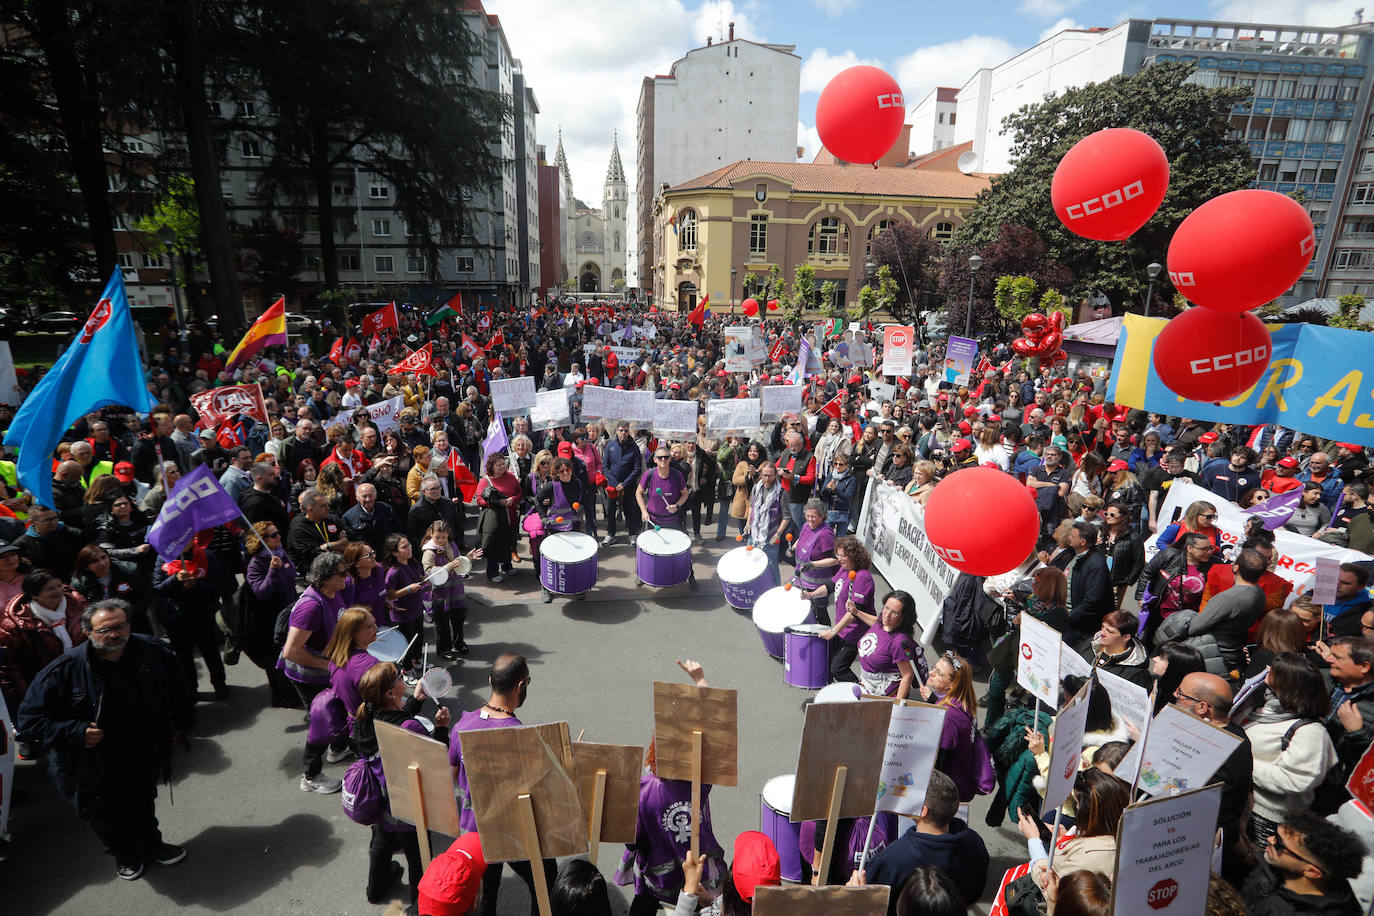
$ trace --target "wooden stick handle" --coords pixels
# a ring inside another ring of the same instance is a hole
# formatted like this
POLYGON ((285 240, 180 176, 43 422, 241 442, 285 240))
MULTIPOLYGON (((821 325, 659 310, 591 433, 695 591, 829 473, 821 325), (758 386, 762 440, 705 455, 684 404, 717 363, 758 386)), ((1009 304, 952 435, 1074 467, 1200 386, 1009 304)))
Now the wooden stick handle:
POLYGON ((607 780, 607 774, 605 770, 598 770, 595 779, 593 796, 588 835, 589 841, 588 857, 592 865, 596 865, 600 842, 607 780))
POLYGON ((827 878, 834 847, 839 813, 847 775, 847 766, 836 766, 826 823, 826 832, 816 884, 823 886, 827 884, 827 878))
POLYGON ((701 731, 694 730, 692 740, 691 818, 691 831, 690 844, 691 852, 695 855, 699 855, 700 847, 699 839, 700 833, 702 770, 702 754, 703 736, 701 731))
POLYGON ((520 809, 525 845, 533 878, 536 896, 541 916, 552 916, 552 911, 549 890, 543 865, 532 798, 529 794, 520 794, 517 799, 520 809))
POLYGON ((407 773, 411 793, 415 824, 423 868, 427 869, 431 861, 431 849, 429 840, 424 798, 419 763, 413 762, 407 766, 407 773))

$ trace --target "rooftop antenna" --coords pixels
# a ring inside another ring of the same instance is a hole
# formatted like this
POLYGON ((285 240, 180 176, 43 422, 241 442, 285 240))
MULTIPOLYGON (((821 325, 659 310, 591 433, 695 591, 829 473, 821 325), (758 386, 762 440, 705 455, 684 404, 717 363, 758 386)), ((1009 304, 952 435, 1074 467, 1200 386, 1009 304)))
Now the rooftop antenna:
POLYGON ((1361 24, 1363 21, 1364 8, 1362 7, 1356 9, 1354 13, 1354 22, 1357 24, 1361 24))

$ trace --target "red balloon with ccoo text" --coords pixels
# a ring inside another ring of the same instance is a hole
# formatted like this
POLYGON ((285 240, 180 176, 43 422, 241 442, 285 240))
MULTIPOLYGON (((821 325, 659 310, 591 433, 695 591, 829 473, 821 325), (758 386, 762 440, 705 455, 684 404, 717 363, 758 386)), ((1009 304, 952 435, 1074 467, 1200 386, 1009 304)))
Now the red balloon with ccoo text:
POLYGON ((853 163, 876 163, 890 150, 900 134, 905 117, 905 106, 901 90, 895 79, 879 68, 863 65, 849 68, 836 75, 822 91, 816 106, 816 127, 822 143, 836 158, 853 163))
POLYGON ((1314 227, 1306 210, 1291 198, 1273 191, 1250 189, 1221 194, 1198 207, 1178 227, 1170 242, 1167 259, 1168 274, 1176 289, 1191 302, 1211 309, 1241 313, 1269 302, 1286 292, 1302 275, 1313 257, 1315 246, 1314 227))
POLYGON ((985 576, 1005 573, 1024 561, 1034 547, 1039 533, 1040 519, 1034 499, 1016 478, 992 467, 976 467, 956 471, 937 484, 928 498, 925 508, 926 535, 937 552, 952 566, 971 575, 985 576))
POLYGON ((1132 235, 1152 217, 1162 202, 1169 186, 1169 161, 1159 144, 1147 134, 1128 128, 1112 128, 1098 131, 1082 139, 1065 154, 1056 169, 1051 186, 1051 200, 1057 216, 1070 231, 1087 238, 1102 241, 1121 241, 1132 235))
POLYGON ((1227 312, 1203 308, 1192 308, 1171 319, 1155 341, 1153 356, 1154 367, 1162 382, 1175 394, 1195 401, 1216 402, 1236 397, 1251 387, 1261 378, 1272 357, 1272 339, 1263 322, 1251 312, 1227 312))

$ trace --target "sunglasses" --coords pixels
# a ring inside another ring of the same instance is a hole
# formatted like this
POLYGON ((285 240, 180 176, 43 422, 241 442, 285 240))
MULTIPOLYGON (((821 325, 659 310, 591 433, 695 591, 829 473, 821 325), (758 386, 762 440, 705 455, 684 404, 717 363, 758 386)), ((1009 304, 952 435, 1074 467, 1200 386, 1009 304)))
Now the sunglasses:
POLYGON ((1318 863, 1295 852, 1292 848, 1285 844, 1277 832, 1270 836, 1270 844, 1277 853, 1289 855, 1307 864, 1326 872, 1326 868, 1318 863))
POLYGON ((1201 520, 1210 520, 1214 519, 1218 516, 1214 513, 1212 514, 1202 514, 1197 517, 1201 520))

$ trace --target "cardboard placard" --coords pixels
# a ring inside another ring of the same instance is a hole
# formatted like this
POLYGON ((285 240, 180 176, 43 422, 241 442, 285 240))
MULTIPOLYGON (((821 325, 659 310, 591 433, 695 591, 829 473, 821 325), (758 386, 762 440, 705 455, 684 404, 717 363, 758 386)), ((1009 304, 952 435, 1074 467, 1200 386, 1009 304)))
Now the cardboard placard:
POLYGON ((1345 786, 1352 796, 1370 810, 1374 810, 1374 744, 1371 744, 1362 755, 1356 766, 1352 770, 1345 786))
POLYGON ((1059 702, 1060 656, 1065 647, 1061 635, 1048 625, 1027 614, 1022 614, 1016 682, 1032 695, 1051 707, 1057 707, 1059 702))
POLYGON ((821 886, 792 885, 788 886, 761 886, 757 888, 753 908, 754 916, 885 916, 891 889, 885 885, 843 886, 821 886))
POLYGON ((1139 914, 1165 910, 1172 916, 1202 916, 1206 913, 1213 843, 1223 786, 1216 784, 1131 805, 1123 813, 1118 829, 1116 861, 1111 885, 1113 914, 1139 914))
POLYGON ((727 398, 708 401, 706 407, 706 429, 719 435, 751 435, 757 432, 760 426, 760 398, 727 398))
POLYGON ((1134 724, 1143 734, 1146 721, 1151 717, 1152 707, 1149 692, 1143 687, 1099 667, 1096 671, 1097 678, 1109 695, 1113 714, 1134 724))
POLYGON ((786 413, 800 413, 803 407, 802 398, 802 385, 777 385, 775 386, 763 386, 760 391, 761 395, 761 406, 762 418, 766 420, 774 420, 786 413))
POLYGON ((397 726, 378 721, 375 725, 392 816, 399 820, 416 825, 423 858, 427 867, 429 856, 428 831, 452 837, 461 835, 452 773, 446 744, 397 726))
POLYGON ((653 431, 657 435, 677 439, 693 439, 697 431, 697 419, 700 413, 698 403, 694 400, 682 400, 660 399, 655 401, 656 408, 652 422, 653 431))
POLYGON ((586 822, 595 827, 595 838, 601 842, 632 843, 636 836, 640 777, 644 753, 643 747, 577 742, 572 747, 576 773, 576 781, 586 822), (599 823, 593 823, 598 773, 604 774, 599 823))
POLYGON ((706 784, 732 786, 738 785, 738 708, 736 691, 681 683, 655 682, 653 688, 655 729, 656 771, 661 778, 689 781, 693 778, 693 732, 700 732, 702 737, 701 781, 706 784))
POLYGON ((560 722, 539 724, 532 726, 537 732, 546 745, 553 753, 566 773, 571 776, 574 771, 574 759, 569 725, 565 720, 560 722))
POLYGON ((1153 719, 1148 734, 1127 753, 1117 771, 1135 772, 1135 757, 1139 758, 1139 787, 1152 796, 1205 785, 1243 740, 1217 725, 1198 718, 1177 705, 1169 704, 1153 719))
POLYGON ((559 388, 551 390, 536 391, 536 402, 530 413, 531 429, 542 430, 571 425, 571 408, 568 388, 559 388))
POLYGON ((1081 761, 1083 738, 1089 706, 1089 699, 1093 686, 1093 680, 1089 679, 1075 696, 1066 703, 1054 721, 1053 743, 1050 748, 1050 760, 1042 806, 1042 814, 1060 807, 1069 796, 1081 761))
POLYGON ((842 797, 839 801, 838 818, 861 817, 872 813, 882 767, 892 708, 891 702, 860 701, 856 703, 813 704, 807 708, 799 755, 790 822, 827 819, 831 809, 831 796, 837 767, 847 767, 842 797))
POLYGON ((587 850, 586 828, 576 786, 561 764, 557 753, 541 739, 539 729, 532 727, 469 730, 459 734, 466 773, 485 858, 489 862, 527 860, 526 822, 520 798, 528 795, 533 806, 540 855, 546 858, 585 854, 587 850))

